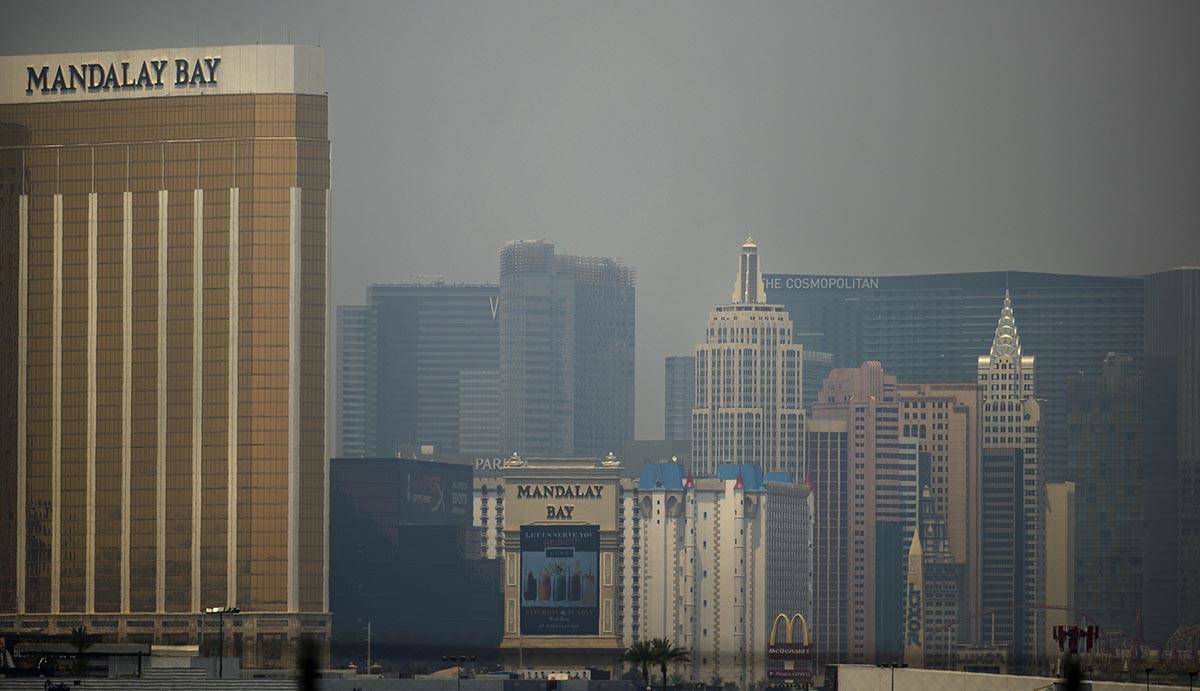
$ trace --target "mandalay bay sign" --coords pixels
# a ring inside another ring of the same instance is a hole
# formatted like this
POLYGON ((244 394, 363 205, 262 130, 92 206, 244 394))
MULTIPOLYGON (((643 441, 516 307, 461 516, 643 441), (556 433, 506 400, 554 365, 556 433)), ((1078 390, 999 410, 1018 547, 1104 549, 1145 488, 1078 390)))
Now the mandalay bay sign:
POLYGON ((217 85, 221 56, 207 56, 193 60, 181 58, 171 59, 153 59, 132 63, 127 61, 115 62, 93 62, 52 65, 26 66, 27 81, 26 94, 31 95, 37 92, 44 94, 74 93, 78 91, 93 92, 164 88, 168 84, 178 88, 183 87, 217 85))

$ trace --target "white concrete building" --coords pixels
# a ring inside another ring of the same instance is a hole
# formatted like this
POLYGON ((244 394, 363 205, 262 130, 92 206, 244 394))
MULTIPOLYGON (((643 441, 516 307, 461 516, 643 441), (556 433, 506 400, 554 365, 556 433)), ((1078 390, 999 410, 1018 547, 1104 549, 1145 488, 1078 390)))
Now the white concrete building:
POLYGON ((755 465, 720 465, 714 479, 693 479, 681 466, 666 464, 644 468, 636 498, 640 525, 638 616, 640 639, 664 637, 692 651, 686 677, 696 681, 734 681, 744 688, 766 679, 767 638, 774 618, 778 613, 810 615, 812 571, 812 503, 808 489, 781 476, 763 475, 755 465))
POLYGON ((804 463, 803 346, 792 342, 793 324, 783 306, 766 304, 757 244, 749 237, 741 248, 739 270, 731 304, 716 306, 710 314, 705 342, 697 346, 695 366, 696 398, 692 414, 692 446, 694 472, 711 477, 720 463, 742 463, 757 466, 764 472, 786 472, 796 479, 805 476, 804 463))
MULTIPOLYGON (((614 531, 621 543, 614 567, 617 578, 613 616, 624 645, 663 636, 690 650, 693 662, 674 671, 690 680, 708 682, 715 678, 747 685, 765 680, 767 639, 775 615, 800 613, 811 622, 813 565, 813 500, 809 489, 781 473, 763 473, 756 465, 721 465, 713 478, 693 478, 682 464, 646 465, 639 479, 621 478, 618 485, 614 531)), ((496 474, 475 477, 474 524, 481 529, 481 552, 485 557, 505 559, 506 481, 502 469, 496 474)))

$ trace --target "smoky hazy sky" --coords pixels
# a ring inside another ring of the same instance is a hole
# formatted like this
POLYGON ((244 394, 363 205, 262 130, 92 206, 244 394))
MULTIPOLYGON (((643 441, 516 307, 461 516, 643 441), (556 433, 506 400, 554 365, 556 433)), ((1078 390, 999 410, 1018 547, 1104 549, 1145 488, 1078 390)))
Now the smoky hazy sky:
POLYGON ((444 274, 452 281, 496 282, 499 246, 513 238, 547 238, 567 252, 620 257, 638 270, 637 431, 640 439, 662 436, 663 356, 688 352, 701 337, 710 305, 730 299, 738 246, 748 232, 759 240, 767 272, 911 273, 1006 269, 1134 275, 1200 261, 1200 2, 1067 1, 963 2, 394 2, 12 2, 0 5, 0 52, 9 54, 249 43, 318 43, 325 47, 334 165, 332 298, 335 304, 361 303, 367 282, 405 282, 413 274, 444 274))

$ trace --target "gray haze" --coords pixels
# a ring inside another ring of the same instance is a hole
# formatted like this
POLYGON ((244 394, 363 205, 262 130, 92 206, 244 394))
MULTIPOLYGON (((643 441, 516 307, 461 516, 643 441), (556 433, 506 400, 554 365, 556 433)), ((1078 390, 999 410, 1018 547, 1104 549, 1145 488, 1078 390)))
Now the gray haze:
POLYGON ((688 352, 701 336, 710 304, 730 299, 739 242, 751 231, 761 245, 767 272, 902 273, 1011 269, 1088 273, 1137 274, 1200 261, 1200 2, 867 2, 846 3, 500 2, 415 4, 324 2, 13 2, 0 6, 0 52, 9 54, 286 41, 325 46, 334 158, 334 304, 362 302, 366 282, 403 282, 413 273, 444 274, 454 281, 496 282, 498 247, 511 238, 547 237, 567 252, 621 257, 639 269, 637 428, 642 439, 662 435, 663 356, 688 352))

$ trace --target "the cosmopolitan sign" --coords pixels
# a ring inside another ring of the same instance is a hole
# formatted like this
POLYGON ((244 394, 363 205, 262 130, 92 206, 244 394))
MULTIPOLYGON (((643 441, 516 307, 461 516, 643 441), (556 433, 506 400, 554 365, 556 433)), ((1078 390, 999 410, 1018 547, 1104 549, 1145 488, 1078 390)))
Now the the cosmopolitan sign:
POLYGON ((766 289, 777 290, 868 290, 879 289, 879 278, 862 276, 771 276, 764 279, 766 289))
POLYGON ((89 62, 52 65, 26 66, 26 94, 72 94, 78 92, 105 92, 163 88, 170 83, 174 88, 217 85, 221 57, 217 55, 193 59, 153 59, 136 62, 89 62))

